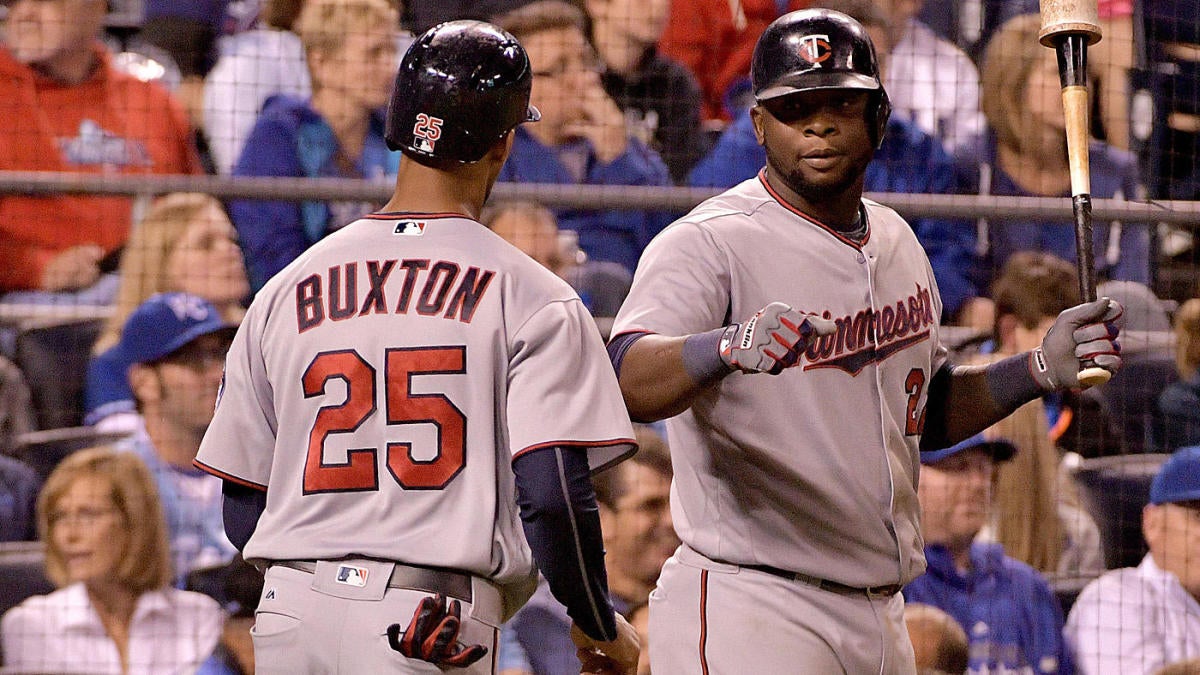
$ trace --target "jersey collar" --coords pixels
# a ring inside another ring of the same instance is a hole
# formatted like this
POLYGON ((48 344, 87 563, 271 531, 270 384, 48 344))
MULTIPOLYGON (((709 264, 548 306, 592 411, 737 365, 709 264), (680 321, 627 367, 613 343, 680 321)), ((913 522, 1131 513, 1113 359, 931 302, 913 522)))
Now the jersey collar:
POLYGON ((865 209, 860 206, 861 216, 867 224, 866 231, 861 241, 857 241, 846 236, 830 226, 816 219, 791 205, 771 186, 766 178, 765 167, 758 172, 758 179, 771 197, 785 209, 824 230, 841 242, 858 251, 862 250, 869 240, 871 235, 871 228, 865 209))

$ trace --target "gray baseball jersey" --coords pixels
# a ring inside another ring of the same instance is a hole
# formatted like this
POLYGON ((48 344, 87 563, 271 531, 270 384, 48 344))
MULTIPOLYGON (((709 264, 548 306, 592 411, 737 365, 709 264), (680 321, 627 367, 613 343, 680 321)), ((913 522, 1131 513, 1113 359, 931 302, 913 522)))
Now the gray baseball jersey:
POLYGON ((711 559, 743 565, 767 565, 860 588, 907 582, 925 570, 916 489, 919 460, 918 446, 929 381, 946 357, 938 337, 941 305, 929 263, 910 227, 892 210, 864 199, 868 232, 861 246, 793 209, 769 189, 761 175, 705 202, 660 234, 644 252, 630 293, 616 319, 613 334, 643 331, 670 336, 692 335, 748 318, 773 300, 837 321, 837 332, 812 344, 800 365, 776 375, 733 373, 699 397, 687 411, 667 421, 675 472, 671 501, 674 524, 684 544, 711 559))
POLYGON ((354 222, 319 242, 271 280, 255 298, 232 344, 217 409, 197 457, 198 464, 224 479, 267 489, 266 509, 244 551, 248 560, 336 559, 352 555, 467 571, 504 585, 525 583, 535 572, 519 519, 510 462, 522 452, 550 445, 589 446, 593 469, 615 461, 634 449, 632 428, 595 324, 570 286, 475 221, 454 214, 420 215, 376 214, 354 222))

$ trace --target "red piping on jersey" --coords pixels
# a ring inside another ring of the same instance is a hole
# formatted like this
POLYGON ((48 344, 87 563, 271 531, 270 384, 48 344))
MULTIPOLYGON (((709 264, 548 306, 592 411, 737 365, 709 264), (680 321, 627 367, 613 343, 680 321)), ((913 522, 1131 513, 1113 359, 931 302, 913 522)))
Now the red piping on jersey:
POLYGON ((709 673, 706 655, 707 623, 707 592, 708 570, 702 570, 700 577, 700 603, 699 607, 700 613, 699 655, 701 668, 701 672, 705 675, 709 673))
POLYGON ((193 460, 193 465, 197 468, 222 480, 227 481, 246 487, 264 492, 267 490, 267 486, 258 484, 226 473, 204 464, 197 460, 193 460))
MULTIPOLYGON (((843 243, 859 251, 869 241, 871 230, 868 220, 866 233, 860 243, 846 237, 833 228, 819 221, 791 205, 775 191, 766 179, 765 167, 758 173, 758 178, 766 190, 781 206, 795 214, 825 230, 843 243)), ((866 215, 864 209, 863 214, 865 220, 866 215)))
POLYGON ((477 219, 465 214, 452 212, 424 213, 420 212, 378 212, 363 216, 364 219, 390 220, 405 219, 428 219, 457 218, 471 220, 477 222, 477 219))

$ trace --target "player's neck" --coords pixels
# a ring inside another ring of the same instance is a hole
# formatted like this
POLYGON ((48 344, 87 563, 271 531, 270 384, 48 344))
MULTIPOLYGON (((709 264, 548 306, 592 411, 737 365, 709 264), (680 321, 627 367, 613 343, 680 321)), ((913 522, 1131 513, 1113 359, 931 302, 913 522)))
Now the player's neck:
POLYGON ((448 172, 430 168, 404 157, 398 172, 395 190, 391 198, 381 211, 391 212, 456 213, 475 219, 479 218, 482 207, 490 192, 490 181, 483 180, 477 171, 448 172))
POLYGON ((850 233, 856 230, 860 225, 859 219, 863 186, 861 178, 857 183, 835 194, 824 194, 820 201, 806 197, 791 187, 768 166, 766 176, 771 188, 789 205, 822 224, 839 232, 850 233))

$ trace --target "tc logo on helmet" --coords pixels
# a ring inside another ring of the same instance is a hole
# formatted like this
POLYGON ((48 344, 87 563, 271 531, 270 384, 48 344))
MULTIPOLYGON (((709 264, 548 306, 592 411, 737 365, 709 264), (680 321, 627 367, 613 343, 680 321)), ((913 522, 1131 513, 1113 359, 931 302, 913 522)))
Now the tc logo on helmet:
POLYGON ((433 153, 437 141, 440 137, 443 119, 423 113, 418 113, 413 129, 416 149, 428 153, 433 153))
POLYGON ((830 44, 828 35, 823 34, 821 35, 808 35, 800 38, 800 43, 798 52, 800 57, 809 63, 814 64, 818 64, 823 62, 830 58, 832 48, 830 44))

